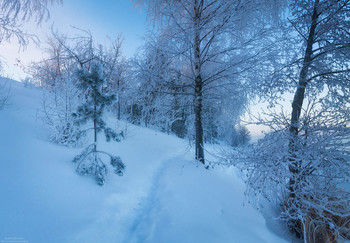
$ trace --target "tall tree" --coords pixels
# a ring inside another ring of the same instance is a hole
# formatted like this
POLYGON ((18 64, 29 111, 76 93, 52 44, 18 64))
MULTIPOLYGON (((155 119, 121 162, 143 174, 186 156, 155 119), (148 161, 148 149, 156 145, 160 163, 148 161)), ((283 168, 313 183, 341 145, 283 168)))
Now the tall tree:
POLYGON ((320 94, 326 85, 329 92, 336 92, 336 87, 341 87, 348 90, 350 86, 346 80, 350 70, 348 61, 349 57, 348 52, 350 48, 350 36, 348 30, 350 26, 348 19, 350 15, 350 0, 333 0, 329 1, 315 0, 313 1, 296 1, 291 4, 292 18, 289 20, 304 42, 303 51, 300 61, 300 68, 297 87, 292 104, 292 111, 290 131, 293 135, 298 135, 299 119, 302 112, 303 103, 306 89, 309 86, 310 92, 315 91, 320 94))
MULTIPOLYGON (((245 68, 241 65, 255 56, 241 50, 245 46, 249 46, 262 32, 257 32, 244 35, 242 30, 252 24, 261 22, 264 16, 261 6, 261 1, 248 0, 244 1, 220 0, 183 0, 179 1, 159 0, 146 1, 151 19, 160 24, 158 30, 161 36, 169 42, 167 51, 173 60, 174 65, 172 71, 179 75, 182 87, 186 87, 186 91, 192 96, 192 104, 194 113, 195 145, 195 158, 205 164, 204 151, 203 110, 203 102, 210 97, 211 90, 224 89, 228 87, 240 87, 240 81, 237 77, 245 68)), ((238 104, 242 104, 243 99, 235 97, 238 104)), ((273 1, 268 0, 263 2, 270 5, 273 1)), ((135 3, 144 3, 136 0, 135 3)))
MULTIPOLYGON (((340 88, 347 93, 350 91, 350 83, 347 81, 349 77, 350 67, 349 63, 350 37, 348 30, 350 26, 348 19, 350 16, 350 0, 315 0, 313 1, 295 1, 291 3, 292 16, 290 20, 291 24, 303 39, 304 44, 300 62, 299 75, 292 105, 292 110, 289 130, 291 134, 290 144, 291 162, 289 168, 292 175, 289 181, 291 202, 293 206, 301 203, 295 192, 299 187, 303 187, 305 175, 300 174, 305 171, 304 164, 298 150, 301 145, 298 136, 300 128, 300 116, 302 112, 304 99, 308 95, 304 93, 308 87, 309 95, 318 96, 326 89, 330 97, 338 96, 339 94, 337 89, 340 88)), ((350 99, 340 101, 345 105, 350 99)), ((339 103, 340 102, 331 98, 331 102, 339 103)), ((295 224, 296 229, 300 231, 295 224)))
POLYGON ((257 184, 265 185, 269 188, 274 188, 274 193, 287 195, 282 200, 282 215, 293 231, 307 242, 334 242, 341 237, 350 238, 344 227, 343 223, 349 220, 349 190, 340 188, 341 183, 347 183, 349 176, 348 150, 349 126, 349 118, 350 66, 349 62, 350 40, 349 28, 350 0, 295 0, 290 2, 286 21, 288 33, 280 39, 276 48, 282 48, 276 53, 289 54, 280 59, 276 56, 281 66, 267 70, 274 71, 270 78, 266 79, 262 90, 266 91, 270 94, 280 94, 288 91, 294 93, 290 118, 286 120, 286 115, 280 116, 272 113, 272 122, 266 124, 271 126, 272 130, 257 146, 256 150, 250 153, 250 158, 252 167, 250 183, 260 191, 262 187, 257 184))

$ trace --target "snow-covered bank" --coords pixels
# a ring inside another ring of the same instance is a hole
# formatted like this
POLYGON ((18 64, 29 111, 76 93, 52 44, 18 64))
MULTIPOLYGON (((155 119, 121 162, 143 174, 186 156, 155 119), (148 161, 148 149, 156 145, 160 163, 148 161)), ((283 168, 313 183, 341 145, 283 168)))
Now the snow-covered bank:
POLYGON ((12 83, 10 105, 0 112, 0 241, 10 237, 17 237, 32 243, 94 242, 98 243, 119 242, 219 242, 256 243, 263 242, 274 243, 287 242, 268 230, 265 220, 261 214, 249 205, 243 206, 244 196, 244 185, 232 172, 219 167, 211 170, 206 170, 192 161, 192 151, 188 151, 187 144, 184 140, 155 131, 117 122, 114 118, 109 118, 110 125, 115 128, 127 126, 127 137, 122 142, 100 143, 104 150, 121 157, 126 166, 125 174, 121 178, 109 172, 105 187, 97 186, 92 178, 78 176, 75 171, 76 165, 70 162, 74 156, 80 152, 81 148, 67 148, 47 142, 47 132, 36 116, 36 110, 40 108, 41 90, 24 88, 21 83, 12 83))

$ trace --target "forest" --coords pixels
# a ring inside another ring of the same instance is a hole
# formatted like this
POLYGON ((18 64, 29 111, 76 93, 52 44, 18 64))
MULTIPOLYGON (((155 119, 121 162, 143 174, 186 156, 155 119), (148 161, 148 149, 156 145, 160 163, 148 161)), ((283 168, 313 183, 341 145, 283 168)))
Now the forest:
MULTIPOLYGON (((350 45, 350 0, 134 0, 129 2, 130 8, 146 13, 148 25, 142 44, 130 58, 125 55, 123 33, 118 34, 116 38, 107 38, 102 45, 86 26, 79 26, 73 35, 52 27, 42 45, 42 58, 21 67, 27 75, 21 82, 28 89, 40 90, 39 105, 35 115, 37 123, 44 127, 49 143, 74 152, 70 159, 74 164, 75 173, 93 178, 100 188, 108 186, 111 170, 120 180, 139 167, 130 165, 116 149, 105 149, 108 142, 117 148, 128 141, 130 132, 126 126, 142 127, 179 138, 186 144, 192 158, 191 163, 204 173, 221 169, 227 171, 233 168, 244 181, 244 197, 257 207, 263 202, 273 208, 275 219, 296 242, 317 243, 350 242, 350 45), (264 131, 258 139, 249 130, 253 127, 263 127, 264 131), (114 126, 110 119, 115 119, 118 124, 130 124, 123 126, 114 126), (262 109, 256 109, 258 103, 262 109)), ((16 41, 23 47, 38 41, 35 33, 27 33, 22 26, 30 21, 39 26, 50 18, 50 9, 65 3, 59 0, 0 0, 0 44, 16 41)), ((0 116, 4 117, 14 99, 9 82, 0 82, 0 116)), ((153 242, 142 238, 134 239, 129 242, 153 242)), ((249 242, 241 240, 231 242, 249 242)))

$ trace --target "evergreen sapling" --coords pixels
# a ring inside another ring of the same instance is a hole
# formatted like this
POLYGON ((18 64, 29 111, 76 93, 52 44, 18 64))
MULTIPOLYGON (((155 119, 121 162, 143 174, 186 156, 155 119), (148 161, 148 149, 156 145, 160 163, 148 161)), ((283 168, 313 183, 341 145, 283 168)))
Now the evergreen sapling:
POLYGON ((99 155, 103 154, 109 157, 110 163, 114 168, 114 172, 120 176, 122 176, 125 169, 125 166, 119 156, 114 156, 106 152, 98 150, 97 145, 98 145, 97 136, 99 132, 103 131, 107 141, 120 141, 122 135, 117 133, 110 128, 106 127, 106 123, 103 119, 103 113, 105 108, 112 104, 115 99, 115 95, 109 95, 102 92, 105 82, 101 65, 94 61, 89 72, 83 69, 79 69, 77 72, 77 87, 85 94, 85 102, 77 108, 77 112, 73 114, 76 123, 80 125, 86 124, 89 120, 93 122, 93 127, 92 127, 94 134, 94 142, 85 148, 80 155, 77 155, 73 160, 73 162, 78 163, 77 169, 77 173, 81 175, 90 174, 94 176, 98 185, 103 185, 108 171, 105 164, 99 156, 99 155))

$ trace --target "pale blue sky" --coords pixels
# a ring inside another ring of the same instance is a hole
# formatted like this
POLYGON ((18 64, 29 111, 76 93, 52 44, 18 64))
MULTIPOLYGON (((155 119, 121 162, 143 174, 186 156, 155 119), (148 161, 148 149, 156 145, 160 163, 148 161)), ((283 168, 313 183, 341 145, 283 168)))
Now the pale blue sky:
POLYGON ((42 43, 38 48, 34 44, 30 44, 25 51, 20 51, 17 43, 14 39, 9 43, 1 43, 0 50, 1 59, 6 63, 3 74, 15 79, 22 79, 27 75, 21 69, 15 66, 16 59, 20 59, 25 66, 32 61, 39 61, 42 57, 42 51, 45 46, 45 39, 48 34, 52 25, 61 33, 65 33, 72 36, 76 30, 69 26, 73 26, 90 31, 94 37, 99 43, 103 44, 107 36, 115 38, 120 32, 124 40, 123 45, 124 54, 129 58, 135 53, 136 49, 142 45, 142 37, 145 33, 147 27, 145 11, 135 8, 130 0, 63 0, 63 5, 58 5, 50 6, 51 17, 48 21, 44 23, 38 28, 31 23, 26 24, 23 28, 37 35, 42 43))
POLYGON ((68 30, 70 25, 72 25, 84 29, 89 29, 97 39, 103 40, 106 35, 113 37, 117 35, 117 33, 121 33, 125 39, 124 46, 126 53, 128 56, 133 54, 136 48, 142 44, 140 37, 145 33, 146 23, 146 17, 144 11, 134 8, 133 3, 129 0, 65 0, 62 6, 58 6, 52 7, 52 12, 51 20, 54 21, 55 26, 62 31, 68 30))

